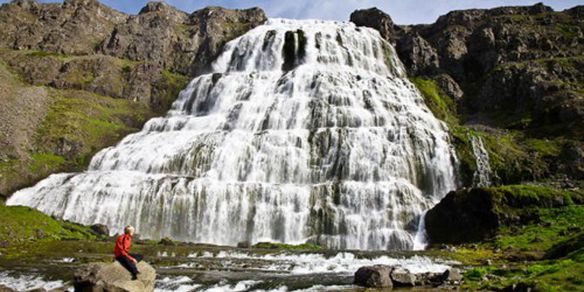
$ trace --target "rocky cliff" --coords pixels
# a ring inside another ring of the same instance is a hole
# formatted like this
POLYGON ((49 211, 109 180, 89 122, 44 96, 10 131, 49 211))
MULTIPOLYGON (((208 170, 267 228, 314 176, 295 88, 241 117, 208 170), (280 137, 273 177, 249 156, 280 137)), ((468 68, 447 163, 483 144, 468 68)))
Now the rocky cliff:
POLYGON ((262 9, 232 10, 215 7, 206 8, 189 14, 178 10, 162 2, 150 2, 136 15, 128 15, 110 8, 94 0, 67 0, 62 3, 43 4, 32 0, 17 0, 0 6, 0 101, 3 105, 0 110, 0 195, 8 195, 13 191, 31 184, 53 172, 79 170, 86 166, 90 157, 97 151, 114 143, 130 132, 137 131, 148 118, 165 112, 181 90, 185 87, 190 78, 206 70, 226 42, 242 34, 265 21, 266 17, 262 9))
POLYGON ((462 161, 462 173, 466 186, 470 184, 470 175, 477 167, 468 155, 468 135, 481 136, 490 143, 486 145, 493 161, 495 183, 515 183, 546 178, 580 180, 584 177, 583 155, 584 109, 584 5, 558 12, 542 4, 532 6, 454 11, 440 17, 435 23, 427 25, 399 26, 393 23, 390 16, 377 9, 358 10, 350 18, 356 24, 375 28, 388 40, 394 44, 412 79, 426 96, 426 101, 434 112, 449 124, 462 161))

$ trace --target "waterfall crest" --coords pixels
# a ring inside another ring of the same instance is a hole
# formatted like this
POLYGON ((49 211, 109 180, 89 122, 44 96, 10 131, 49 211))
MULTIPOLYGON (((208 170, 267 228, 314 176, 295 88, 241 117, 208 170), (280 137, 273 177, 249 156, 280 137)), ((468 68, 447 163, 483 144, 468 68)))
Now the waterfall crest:
POLYGON ((213 72, 195 78, 180 95, 166 116, 149 120, 142 131, 125 137, 118 145, 103 150, 94 156, 86 173, 54 174, 34 186, 17 192, 8 201, 8 205, 26 205, 61 218, 85 224, 101 223, 112 227, 114 233, 127 224, 133 224, 143 237, 155 239, 169 237, 186 241, 233 245, 239 242, 276 241, 290 243, 312 242, 342 249, 412 249, 420 215, 454 187, 454 155, 445 125, 431 114, 419 93, 408 80, 393 48, 373 30, 339 22, 272 19, 267 23, 228 43, 213 67, 213 72))

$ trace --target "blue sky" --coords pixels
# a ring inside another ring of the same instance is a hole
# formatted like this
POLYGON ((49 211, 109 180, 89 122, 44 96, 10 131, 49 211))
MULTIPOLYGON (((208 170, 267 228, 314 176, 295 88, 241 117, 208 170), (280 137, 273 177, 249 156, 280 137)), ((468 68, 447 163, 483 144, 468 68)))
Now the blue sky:
MULTIPOLYGON (((351 12, 360 8, 378 7, 391 15, 394 21, 399 24, 433 23, 437 17, 452 10, 475 8, 487 8, 510 5, 531 5, 541 1, 519 0, 396 0, 166 0, 166 2, 184 11, 191 12, 206 6, 220 6, 232 8, 246 8, 258 6, 264 9, 270 17, 297 18, 307 18, 341 20, 347 20, 351 12)), ((135 0, 101 0, 104 4, 127 13, 135 14, 149 1, 135 0)), ((584 0, 555 0, 543 2, 558 11, 578 5, 584 5, 584 0)), ((43 0, 42 2, 62 2, 51 0, 43 0)), ((6 3, 10 0, 0 0, 0 3, 6 3)))

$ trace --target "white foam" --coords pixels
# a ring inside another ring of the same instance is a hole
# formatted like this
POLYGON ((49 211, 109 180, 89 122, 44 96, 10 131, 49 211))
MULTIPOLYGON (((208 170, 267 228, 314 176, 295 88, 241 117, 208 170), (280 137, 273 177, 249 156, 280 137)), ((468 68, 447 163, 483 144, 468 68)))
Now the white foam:
MULTIPOLYGON (((408 258, 393 258, 386 256, 382 256, 370 259, 362 258, 356 258, 353 253, 345 252, 341 252, 332 257, 325 257, 324 255, 316 253, 312 254, 275 254, 259 255, 234 252, 221 251, 215 255, 207 254, 200 256, 194 254, 188 257, 193 258, 239 259, 260 260, 264 261, 257 263, 257 269, 291 273, 292 274, 338 273, 339 274, 353 274, 359 267, 378 264, 403 267, 414 273, 421 273, 430 272, 441 273, 448 269, 453 262, 443 262, 439 263, 427 257, 419 256, 415 256, 408 258)), ((196 263, 187 263, 177 266, 184 268, 191 268, 196 266, 196 263)))
POLYGON ((0 273, 0 285, 5 286, 11 289, 18 291, 27 291, 35 289, 44 289, 48 291, 59 288, 65 288, 65 284, 62 280, 52 281, 43 279, 43 277, 35 275, 15 275, 16 273, 12 272, 4 271, 0 273))

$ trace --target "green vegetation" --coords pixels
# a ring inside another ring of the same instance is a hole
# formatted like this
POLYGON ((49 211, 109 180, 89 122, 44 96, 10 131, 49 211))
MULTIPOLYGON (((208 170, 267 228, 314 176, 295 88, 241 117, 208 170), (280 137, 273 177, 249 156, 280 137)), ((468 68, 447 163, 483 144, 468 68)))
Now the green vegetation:
POLYGON ((60 156, 50 153, 39 153, 31 155, 32 161, 29 167, 30 171, 33 173, 45 172, 51 169, 59 169, 62 165, 66 163, 66 159, 64 157, 60 156))
POLYGON ((154 85, 158 92, 163 92, 164 94, 160 96, 160 104, 156 108, 162 113, 169 109, 171 105, 176 99, 182 89, 183 90, 187 86, 190 80, 187 76, 176 73, 171 72, 165 69, 162 73, 162 78, 157 82, 154 85))
POLYGON ((415 77, 410 79, 421 92, 426 104, 435 116, 447 123, 451 127, 459 124, 459 121, 456 115, 456 105, 452 99, 441 91, 435 81, 431 79, 424 79, 419 77, 415 77))
POLYGON ((96 239, 97 237, 89 228, 72 223, 55 220, 49 216, 27 207, 13 206, 5 206, 3 202, 0 205, 0 221, 2 224, 0 227, 0 244, 4 247, 29 243, 33 241, 42 240, 57 240, 70 239, 74 240, 87 239, 96 239))
POLYGON ((141 125, 149 115, 147 108, 143 105, 124 100, 116 99, 80 91, 61 91, 55 91, 52 104, 46 117, 37 134, 37 144, 44 155, 33 154, 42 158, 52 157, 51 161, 35 159, 35 167, 40 167, 38 163, 49 162, 44 164, 49 167, 55 165, 55 161, 63 161, 56 158, 53 151, 57 150, 58 156, 73 157, 79 157, 74 168, 79 169, 85 165, 89 157, 102 148, 110 145, 124 136, 131 132, 137 131, 139 129, 129 127, 126 123, 126 119, 134 120, 136 125, 141 125))

